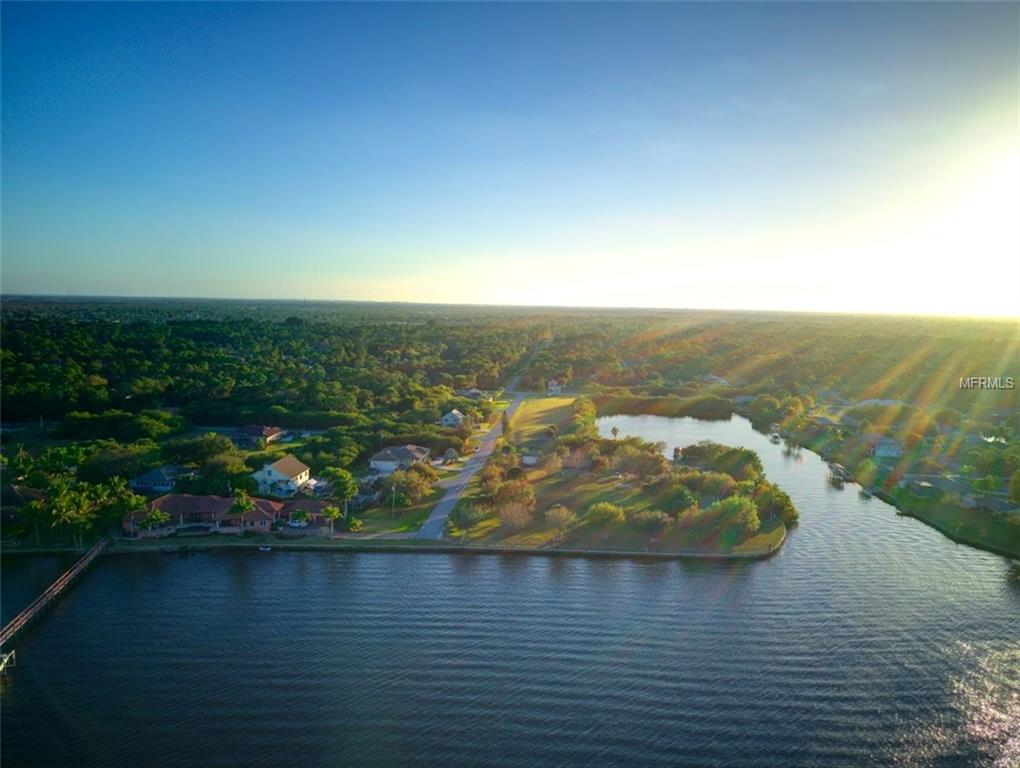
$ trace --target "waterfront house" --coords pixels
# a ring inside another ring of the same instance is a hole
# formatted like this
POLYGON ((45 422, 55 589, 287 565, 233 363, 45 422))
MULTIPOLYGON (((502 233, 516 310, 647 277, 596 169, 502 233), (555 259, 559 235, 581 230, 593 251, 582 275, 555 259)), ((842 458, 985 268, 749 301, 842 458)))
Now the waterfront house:
POLYGON ((464 423, 466 416, 457 409, 453 409, 441 418, 441 423, 443 426, 457 428, 461 427, 464 423))
POLYGON ((290 496, 310 484, 310 468, 294 456, 286 455, 276 461, 265 464, 262 468, 251 475, 258 484, 259 493, 277 496, 290 496))
MULTIPOLYGON (((169 493, 151 501, 145 507, 128 513, 122 521, 122 528, 128 536, 135 536, 148 534, 143 521, 152 510, 158 509, 166 513, 171 519, 153 534, 169 534, 179 527, 197 527, 199 534, 203 527, 209 532, 231 532, 240 531, 241 515, 231 510, 236 499, 227 496, 180 494, 169 493)), ((255 509, 245 516, 244 527, 251 530, 268 531, 281 517, 285 505, 281 502, 258 498, 252 498, 255 509)))
MULTIPOLYGON (((274 523, 280 519, 285 505, 281 502, 258 498, 252 498, 255 509, 244 516, 243 529, 252 530, 259 532, 266 532, 270 531, 274 523)), ((242 522, 240 513, 232 512, 228 508, 227 512, 219 516, 214 522, 215 527, 221 530, 225 527, 230 529, 234 529, 240 532, 242 528, 242 522)))
POLYGON ((128 483, 129 487, 137 493, 148 494, 164 494, 173 491, 178 481, 182 478, 195 476, 195 472, 176 465, 166 465, 130 479, 128 483))
POLYGON ((417 445, 407 444, 407 445, 387 447, 372 456, 370 460, 370 468, 375 472, 382 474, 389 474, 393 472, 427 460, 431 449, 417 445))
POLYGON ((212 528, 217 520, 228 514, 230 508, 234 502, 234 498, 212 495, 197 495, 168 493, 150 502, 144 507, 126 514, 122 522, 122 527, 128 535, 138 535, 144 528, 143 521, 151 510, 158 509, 166 513, 170 519, 164 528, 193 525, 205 525, 212 528))
POLYGON ((329 521, 322 512, 328 505, 343 508, 342 502, 320 499, 294 499, 284 502, 281 516, 286 519, 294 518, 295 513, 302 512, 306 514, 309 525, 318 526, 328 525, 329 521))
POLYGON ((559 395, 562 391, 563 385, 564 384, 555 378, 547 380, 546 391, 548 395, 559 395))

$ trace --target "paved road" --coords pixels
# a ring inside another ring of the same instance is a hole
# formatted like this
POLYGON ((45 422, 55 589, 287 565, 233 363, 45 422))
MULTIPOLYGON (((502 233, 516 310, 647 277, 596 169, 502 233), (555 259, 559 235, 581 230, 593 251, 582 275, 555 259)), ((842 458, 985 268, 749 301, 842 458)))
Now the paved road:
MULTIPOLYGON (((439 539, 443 537, 448 517, 457 504, 464 491, 476 473, 482 468, 502 433, 502 421, 500 418, 480 439, 479 451, 475 452, 456 476, 445 482, 446 493, 433 509, 429 517, 417 532, 417 538, 432 539, 439 539)), ((505 412, 510 419, 526 396, 524 393, 514 393, 514 398, 505 412)))
MULTIPOLYGON (((448 517, 455 507, 464 491, 476 473, 482 468, 502 433, 502 418, 500 418, 480 440, 479 450, 471 457, 457 475, 441 484, 448 490, 433 509, 429 517, 417 532, 417 538, 426 539, 441 539, 444 534, 448 517)), ((504 393, 512 395, 513 399, 505 412, 509 420, 528 394, 516 391, 521 377, 519 373, 509 381, 504 389, 504 393)), ((551 344, 552 339, 539 343, 531 352, 521 369, 526 369, 531 363, 537 353, 551 344)))

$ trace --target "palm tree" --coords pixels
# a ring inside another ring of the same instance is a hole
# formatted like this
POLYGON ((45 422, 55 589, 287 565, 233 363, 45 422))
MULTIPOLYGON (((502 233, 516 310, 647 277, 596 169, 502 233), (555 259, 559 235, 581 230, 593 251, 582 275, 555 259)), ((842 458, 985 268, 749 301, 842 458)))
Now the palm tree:
POLYGON ((334 534, 334 523, 336 519, 340 518, 343 514, 339 507, 331 505, 325 507, 322 512, 325 517, 330 521, 330 534, 334 534))
POLYGON ((240 519, 240 526, 239 535, 243 534, 246 516, 255 510, 255 504, 248 493, 241 489, 235 491, 235 499, 230 509, 230 513, 239 515, 240 519))

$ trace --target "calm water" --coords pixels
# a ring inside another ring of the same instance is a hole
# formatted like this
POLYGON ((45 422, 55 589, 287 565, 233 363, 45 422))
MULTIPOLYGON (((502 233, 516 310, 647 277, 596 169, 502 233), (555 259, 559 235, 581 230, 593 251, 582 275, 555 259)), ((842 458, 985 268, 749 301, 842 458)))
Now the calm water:
MULTIPOLYGON (((739 418, 722 424, 652 417, 612 417, 599 424, 677 446, 705 437, 758 450, 769 475, 792 495, 803 519, 780 554, 765 562, 730 564, 425 555, 258 553, 106 557, 19 646, 19 666, 2 695, 3 765, 528 766, 1016 766, 1020 758, 1020 574, 1005 559, 954 544, 918 522, 896 516, 888 505, 827 486, 824 466, 815 455, 787 456, 739 418)), ((23 562, 4 561, 5 581, 31 581, 23 562)))

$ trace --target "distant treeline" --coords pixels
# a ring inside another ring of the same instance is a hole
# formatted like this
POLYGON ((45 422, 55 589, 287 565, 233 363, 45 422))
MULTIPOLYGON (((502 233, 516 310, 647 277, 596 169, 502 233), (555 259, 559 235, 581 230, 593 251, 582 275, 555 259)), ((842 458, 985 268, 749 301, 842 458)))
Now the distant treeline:
POLYGON ((732 402, 728 399, 710 395, 686 398, 676 397, 652 397, 627 394, 604 393, 591 396, 599 416, 618 415, 640 415, 644 414, 674 417, 691 417, 709 420, 725 420, 730 418, 733 412, 732 402))

